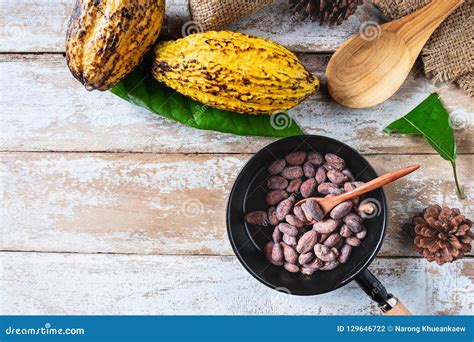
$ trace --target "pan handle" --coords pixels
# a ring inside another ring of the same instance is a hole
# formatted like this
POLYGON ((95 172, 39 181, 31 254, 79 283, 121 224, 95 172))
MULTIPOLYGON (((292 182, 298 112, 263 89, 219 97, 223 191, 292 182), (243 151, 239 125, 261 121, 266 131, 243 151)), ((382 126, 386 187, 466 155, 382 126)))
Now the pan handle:
POLYGON ((357 283, 367 295, 369 295, 372 299, 378 303, 380 308, 384 314, 389 315, 411 315, 411 312, 395 297, 391 294, 388 293, 386 289, 382 284, 368 269, 365 269, 357 275, 355 279, 357 283))

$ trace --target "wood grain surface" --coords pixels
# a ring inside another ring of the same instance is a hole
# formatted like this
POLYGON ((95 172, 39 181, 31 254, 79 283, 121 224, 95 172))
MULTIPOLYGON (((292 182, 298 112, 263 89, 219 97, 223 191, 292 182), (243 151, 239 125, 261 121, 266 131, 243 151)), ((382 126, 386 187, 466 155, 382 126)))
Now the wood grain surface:
MULTIPOLYGON (((337 314, 379 314, 380 310, 355 283, 351 283, 333 292, 317 296, 292 296, 274 291, 260 283, 247 273, 234 257, 198 256, 148 256, 126 255, 99 255, 48 253, 1 253, 3 264, 0 287, 3 297, 0 314, 131 314, 306 314, 310 315, 337 314)), ((370 266, 373 272, 393 294, 400 298, 416 314, 471 314, 474 304, 473 293, 474 264, 472 260, 465 260, 440 268, 421 259, 378 259, 370 266)))
MULTIPOLYGON (((192 129, 153 114, 121 100, 108 92, 87 92, 70 74, 63 55, 65 31, 74 0, 2 0, 0 8, 0 207, 0 314, 380 314, 376 306, 353 282, 331 294, 314 297, 296 297, 278 293, 260 284, 247 273, 233 255, 225 231, 225 206, 229 190, 240 168, 251 155, 275 139, 237 136, 192 129)), ((368 110, 351 110, 340 106, 330 99, 325 84, 324 71, 331 53, 364 23, 383 21, 380 13, 367 2, 343 25, 331 28, 312 23, 293 21, 286 0, 277 0, 275 5, 231 25, 230 29, 273 39, 296 51, 307 68, 322 80, 322 90, 289 112, 307 133, 330 136, 348 143, 365 154, 380 174, 417 162, 422 166, 420 171, 387 187, 390 212, 388 234, 382 249, 371 267, 380 280, 416 314, 470 314, 473 309, 474 259, 471 254, 461 261, 441 267, 419 258, 402 228, 413 213, 434 202, 460 208, 467 214, 474 214, 474 179, 471 174, 474 163, 474 101, 451 84, 434 85, 422 75, 420 65, 416 65, 399 92, 383 104, 368 110), (438 92, 453 118, 458 147, 459 172, 468 200, 461 201, 455 196, 451 167, 420 137, 390 136, 381 132, 385 126, 408 112, 434 91, 438 92)), ((191 26, 186 0, 168 0, 165 33, 179 36, 185 23, 191 26)))

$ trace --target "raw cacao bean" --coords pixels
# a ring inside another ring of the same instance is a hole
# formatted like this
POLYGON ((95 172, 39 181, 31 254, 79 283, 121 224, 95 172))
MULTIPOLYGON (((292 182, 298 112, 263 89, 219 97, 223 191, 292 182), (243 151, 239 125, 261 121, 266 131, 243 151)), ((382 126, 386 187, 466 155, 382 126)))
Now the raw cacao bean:
POLYGON ((303 176, 303 171, 301 167, 299 166, 290 166, 284 168, 281 174, 284 177, 289 180, 300 178, 303 176))
POLYGON ((293 208, 293 212, 296 217, 303 222, 306 222, 306 218, 303 211, 300 206, 296 206, 293 208))
POLYGON ((354 181, 355 179, 352 173, 349 169, 345 168, 347 169, 343 169, 342 172, 345 176, 347 176, 350 181, 354 181))
POLYGON ((331 261, 336 259, 336 256, 330 248, 324 245, 320 244, 316 244, 314 247, 314 252, 317 258, 323 261, 331 261))
POLYGON ((283 190, 287 188, 288 184, 288 180, 286 178, 276 175, 278 176, 273 176, 268 179, 267 183, 267 187, 272 190, 283 190))
POLYGON ((275 227, 272 234, 272 238, 274 243, 278 243, 282 241, 282 237, 283 235, 279 229, 278 227, 275 227))
POLYGON ((340 252, 340 254, 338 258, 338 261, 341 263, 345 263, 347 262, 349 257, 352 250, 352 248, 350 245, 346 244, 345 244, 341 247, 340 252))
POLYGON ((318 152, 313 151, 309 153, 308 152, 307 160, 312 164, 315 166, 320 166, 323 162, 323 158, 322 154, 318 152))
POLYGON ((268 242, 264 247, 263 251, 265 256, 267 260, 267 261, 272 262, 272 252, 274 243, 272 242, 268 242))
POLYGON ((375 216, 377 212, 377 207, 373 202, 367 201, 366 202, 362 202, 357 208, 357 210, 359 214, 362 218, 366 218, 375 216))
POLYGON ((306 268, 307 267, 302 267, 301 269, 301 273, 305 275, 312 275, 315 271, 316 273, 316 269, 306 268))
POLYGON ((345 238, 346 245, 347 244, 351 246, 356 247, 360 245, 360 240, 355 236, 352 236, 345 238))
POLYGON ((297 243, 296 250, 299 253, 306 253, 312 250, 317 241, 318 235, 316 231, 310 230, 302 235, 300 239, 299 239, 297 243))
POLYGON ((289 197, 289 194, 284 190, 273 190, 268 193, 266 199, 268 205, 273 206, 284 200, 289 197))
POLYGON ((314 255, 313 251, 311 251, 304 253, 300 254, 298 260, 299 264, 303 265, 311 262, 315 256, 314 255))
POLYGON ((306 158, 306 152, 302 151, 295 151, 297 152, 293 152, 285 156, 285 159, 288 164, 293 165, 302 165, 306 158))
MULTIPOLYGON (((291 225, 287 223, 280 223, 277 227, 283 234, 291 236, 296 237, 298 233, 298 229, 294 226, 291 225)), ((291 245, 290 243, 289 245, 291 245)))
POLYGON ((276 209, 274 206, 270 206, 267 213, 269 223, 274 226, 279 224, 280 221, 277 219, 276 214, 276 209))
POLYGON ((327 271, 332 270, 338 267, 339 266, 339 262, 336 260, 335 260, 325 263, 326 264, 319 269, 322 271, 327 271))
POLYGON ((324 218, 324 213, 319 205, 316 200, 312 199, 308 199, 308 200, 300 206, 303 211, 308 222, 309 221, 320 221, 324 218))
POLYGON ((298 254, 293 247, 290 246, 284 243, 281 243, 283 249, 284 257, 285 261, 292 264, 296 264, 298 260, 299 255, 298 254))
POLYGON ((291 196, 290 197, 282 201, 277 205, 276 210, 276 215, 278 220, 281 221, 285 218, 286 215, 290 213, 293 206, 295 202, 295 197, 291 196))
POLYGON ((290 193, 294 193, 299 192, 300 187, 302 183, 302 179, 301 178, 297 178, 290 181, 288 186, 286 190, 290 193))
POLYGON ((345 168, 345 161, 341 158, 336 155, 331 153, 327 153, 325 156, 326 164, 329 169, 333 169, 341 171, 345 168))
POLYGON ((301 194, 304 198, 308 198, 309 197, 315 192, 316 186, 317 184, 315 179, 313 178, 309 178, 301 184, 300 190, 301 194))
POLYGON ((264 211, 254 211, 245 215, 245 221, 250 224, 263 226, 267 225, 268 221, 268 217, 266 212, 264 211))
POLYGON ((327 173, 327 177, 331 183, 339 185, 342 184, 348 180, 348 177, 346 176, 341 172, 337 170, 329 170, 327 173))
POLYGON ((311 162, 308 161, 303 164, 303 170, 304 176, 308 178, 312 178, 315 177, 316 171, 315 167, 314 166, 311 162))
POLYGON ((286 215, 285 218, 286 222, 294 226, 299 229, 300 228, 301 228, 305 225, 304 222, 297 217, 293 215, 286 215))
POLYGON ((299 267, 297 265, 290 263, 287 262, 283 265, 285 269, 286 270, 292 273, 296 273, 300 271, 299 267))
POLYGON ((318 184, 322 184, 322 183, 326 182, 327 177, 326 174, 326 169, 322 166, 320 166, 316 171, 315 178, 318 184))
POLYGON ((343 220, 348 227, 353 233, 357 233, 361 231, 362 227, 361 223, 362 221, 362 219, 357 215, 353 213, 349 213, 349 214, 345 216, 343 220))
POLYGON ((332 183, 326 182, 319 184, 317 189, 319 193, 324 194, 322 195, 333 194, 337 194, 335 195, 342 193, 343 190, 338 187, 338 185, 332 183))
POLYGON ((282 241, 288 245, 293 246, 295 246, 297 242, 297 241, 295 236, 291 236, 289 235, 283 234, 282 241))
POLYGON ((337 221, 332 219, 327 219, 322 221, 321 221, 314 224, 312 229, 317 232, 323 234, 329 234, 333 232, 333 231, 337 229, 338 225, 337 221))
POLYGON ((302 265, 303 267, 312 269, 316 270, 323 266, 324 264, 324 263, 321 259, 317 258, 315 258, 310 262, 302 265))
POLYGON ((340 229, 339 234, 343 237, 348 237, 352 235, 353 234, 352 232, 346 224, 343 224, 340 229))
POLYGON ((364 229, 362 230, 358 233, 357 232, 356 237, 360 240, 364 239, 365 238, 367 234, 367 230, 364 229))
POLYGON ((284 257, 283 250, 280 243, 274 243, 273 246, 271 254, 271 263, 277 266, 281 266, 282 265, 284 261, 284 257))
POLYGON ((328 247, 332 247, 336 245, 339 241, 341 238, 341 237, 337 232, 333 232, 324 242, 324 245, 328 247))
POLYGON ((282 159, 281 159, 273 162, 272 162, 268 168, 268 172, 272 175, 274 175, 278 174, 282 172, 286 165, 286 161, 282 159))
POLYGON ((344 201, 339 204, 332 209, 330 213, 330 217, 334 219, 341 219, 349 213, 352 209, 353 205, 351 201, 344 201))

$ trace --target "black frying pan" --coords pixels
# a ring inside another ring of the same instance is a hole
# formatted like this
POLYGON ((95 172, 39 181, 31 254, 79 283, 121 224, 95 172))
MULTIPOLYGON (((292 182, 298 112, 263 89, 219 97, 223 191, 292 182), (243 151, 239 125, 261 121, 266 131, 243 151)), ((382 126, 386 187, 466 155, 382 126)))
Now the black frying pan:
POLYGON ((270 241, 273 230, 272 226, 260 227, 248 224, 244 220, 244 214, 256 210, 266 210, 267 206, 265 201, 266 193, 265 184, 268 177, 267 167, 274 160, 281 159, 287 154, 294 151, 301 150, 308 152, 313 151, 336 154, 344 159, 357 180, 366 182, 377 177, 376 172, 365 158, 352 148, 332 138, 312 135, 302 135, 279 140, 263 148, 252 157, 243 168, 239 174, 230 193, 227 209, 227 228, 230 241, 235 253, 242 264, 257 280, 274 289, 282 289, 294 295, 317 295, 334 290, 354 280, 358 283, 367 294, 377 301, 384 311, 388 311, 396 306, 397 300, 387 292, 383 286, 367 268, 381 247, 385 234, 387 223, 387 206, 385 194, 382 187, 365 195, 366 198, 370 197, 380 204, 378 215, 363 222, 368 233, 359 247, 354 248, 348 262, 330 271, 319 271, 310 276, 286 271, 283 267, 278 267, 269 263, 264 256, 262 249, 265 244, 270 241))

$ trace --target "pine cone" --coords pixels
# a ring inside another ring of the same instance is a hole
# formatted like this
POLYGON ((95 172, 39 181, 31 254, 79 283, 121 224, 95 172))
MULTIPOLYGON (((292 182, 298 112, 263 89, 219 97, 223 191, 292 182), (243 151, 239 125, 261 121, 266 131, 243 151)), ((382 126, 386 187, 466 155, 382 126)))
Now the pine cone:
POLYGON ((289 0, 290 6, 296 14, 300 15, 301 19, 304 20, 309 17, 311 21, 319 21, 320 25, 327 23, 331 26, 338 25, 355 13, 357 7, 363 3, 363 0, 289 0))
POLYGON ((463 258, 464 254, 470 252, 471 248, 472 234, 470 230, 472 226, 472 222, 459 212, 461 211, 456 208, 441 207, 438 205, 430 205, 421 213, 415 216, 412 221, 415 235, 414 244, 422 256, 429 261, 435 261, 440 265, 463 258))

